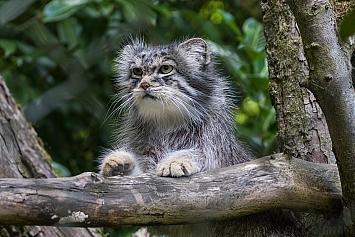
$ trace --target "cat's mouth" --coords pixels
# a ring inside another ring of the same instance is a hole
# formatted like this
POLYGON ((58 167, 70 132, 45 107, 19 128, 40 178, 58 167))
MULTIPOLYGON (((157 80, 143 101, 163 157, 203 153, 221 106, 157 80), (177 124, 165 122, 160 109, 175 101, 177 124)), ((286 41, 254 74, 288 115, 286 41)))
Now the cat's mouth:
POLYGON ((145 99, 149 99, 156 100, 157 98, 157 97, 153 95, 150 91, 147 90, 147 92, 146 90, 142 98, 145 99))
POLYGON ((149 94, 145 94, 143 97, 143 99, 149 99, 156 100, 157 98, 156 97, 149 94))

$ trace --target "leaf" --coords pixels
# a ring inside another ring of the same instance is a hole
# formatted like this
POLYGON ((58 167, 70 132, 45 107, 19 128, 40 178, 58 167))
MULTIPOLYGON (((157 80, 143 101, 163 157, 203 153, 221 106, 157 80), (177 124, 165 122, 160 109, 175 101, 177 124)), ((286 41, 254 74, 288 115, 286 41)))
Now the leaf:
POLYGON ((40 22, 33 22, 35 23, 31 24, 25 32, 26 32, 27 36, 31 38, 33 42, 35 42, 36 45, 41 47, 41 46, 49 44, 58 44, 58 41, 56 37, 49 29, 49 28, 40 22))
POLYGON ((173 16, 173 11, 172 13, 171 9, 166 6, 161 5, 157 4, 150 4, 149 6, 156 11, 162 14, 164 17, 168 18, 173 16))
POLYGON ((4 50, 5 56, 5 58, 9 57, 9 56, 15 52, 16 52, 17 46, 15 41, 10 40, 0 39, 0 47, 4 50))
POLYGON ((267 115, 268 116, 265 116, 262 124, 262 128, 261 130, 265 132, 272 130, 270 129, 276 122, 276 112, 274 108, 275 107, 272 107, 268 110, 267 115))
POLYGON ((250 77, 249 79, 254 86, 258 91, 266 91, 268 88, 268 79, 264 77, 260 77, 256 76, 254 77, 250 77))
POLYGON ((58 22, 57 26, 59 39, 60 39, 60 42, 66 43, 69 45, 69 49, 71 49, 75 47, 78 43, 78 39, 74 27, 78 25, 75 18, 67 18, 62 21, 58 22))
POLYGON ((355 19, 355 7, 350 13, 346 15, 341 23, 340 28, 340 36, 343 41, 344 41, 350 36, 354 35, 355 33, 355 23, 354 25, 355 19))
POLYGON ((126 20, 131 24, 146 25, 150 24, 152 25, 156 25, 156 21, 157 15, 151 8, 148 3, 150 2, 146 1, 140 0, 131 1, 121 0, 117 0, 122 4, 123 10, 123 14, 126 20))
POLYGON ((23 55, 27 55, 31 53, 35 50, 35 47, 24 42, 18 41, 17 44, 18 49, 22 52, 23 55))
POLYGON ((93 0, 52 0, 52 1, 48 3, 45 7, 43 11, 43 16, 44 14, 43 20, 44 22, 48 22, 59 21, 64 19, 70 16, 76 12, 84 5, 91 2, 93 0))
POLYGON ((262 24, 255 19, 253 18, 248 18, 244 23, 242 29, 244 34, 243 45, 245 47, 255 52, 260 52, 264 51, 265 41, 265 39, 263 33, 263 28, 262 24))
POLYGON ((63 165, 57 162, 53 161, 52 160, 53 166, 57 174, 61 177, 68 177, 72 175, 68 168, 67 168, 63 165))
POLYGON ((234 18, 232 14, 223 10, 219 9, 217 9, 217 11, 222 17, 225 22, 230 28, 237 36, 238 38, 242 38, 242 34, 237 24, 236 23, 234 18))
POLYGON ((208 41, 209 44, 214 55, 216 55, 224 58, 232 63, 234 68, 239 70, 242 64, 240 57, 234 52, 221 45, 218 44, 211 41, 208 41))
POLYGON ((2 4, 0 6, 0 25, 2 25, 14 19, 26 11, 29 7, 35 0, 13 0, 9 1, 6 1, 2 4))

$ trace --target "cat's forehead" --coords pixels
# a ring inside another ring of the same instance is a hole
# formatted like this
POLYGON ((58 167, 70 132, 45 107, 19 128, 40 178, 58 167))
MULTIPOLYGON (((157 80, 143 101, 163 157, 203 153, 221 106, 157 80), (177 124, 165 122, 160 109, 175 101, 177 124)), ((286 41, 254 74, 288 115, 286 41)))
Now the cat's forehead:
POLYGON ((166 59, 168 57, 172 56, 172 50, 170 47, 154 46, 148 46, 146 47, 140 49, 142 50, 137 51, 135 56, 137 60, 138 61, 143 64, 153 64, 161 62, 161 61, 166 59))
POLYGON ((164 55, 170 52, 171 52, 172 48, 173 48, 172 45, 160 45, 154 46, 155 45, 148 46, 150 45, 138 48, 137 47, 137 52, 140 54, 149 54, 153 56, 154 55, 164 55))

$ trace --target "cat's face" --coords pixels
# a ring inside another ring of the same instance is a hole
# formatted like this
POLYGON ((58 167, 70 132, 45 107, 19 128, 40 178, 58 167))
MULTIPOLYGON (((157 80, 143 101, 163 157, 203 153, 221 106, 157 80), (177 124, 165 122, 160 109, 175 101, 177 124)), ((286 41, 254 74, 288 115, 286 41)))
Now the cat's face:
POLYGON ((143 118, 157 121, 165 119, 172 119, 179 120, 199 116, 202 110, 196 108, 201 106, 201 94, 206 94, 210 87, 204 84, 209 82, 200 79, 204 73, 205 67, 209 62, 209 54, 206 42, 201 39, 191 39, 180 44, 175 44, 164 46, 147 46, 140 44, 127 45, 122 51, 118 60, 119 70, 118 84, 121 89, 121 93, 124 107, 133 109, 143 118))

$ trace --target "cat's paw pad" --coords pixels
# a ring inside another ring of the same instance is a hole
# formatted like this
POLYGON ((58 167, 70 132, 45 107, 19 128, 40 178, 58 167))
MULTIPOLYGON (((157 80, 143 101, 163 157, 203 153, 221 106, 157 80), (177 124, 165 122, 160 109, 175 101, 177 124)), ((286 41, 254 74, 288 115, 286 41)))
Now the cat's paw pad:
POLYGON ((158 164, 157 169, 157 175, 160 176, 179 177, 184 176, 188 176, 193 174, 196 173, 196 163, 188 159, 183 159, 179 158, 181 159, 170 159, 164 160, 160 163, 158 164))
POLYGON ((114 153, 110 154, 104 158, 101 169, 101 172, 103 176, 107 177, 119 175, 129 175, 134 168, 135 168, 135 164, 132 160, 129 154, 123 152, 121 153, 114 153))

